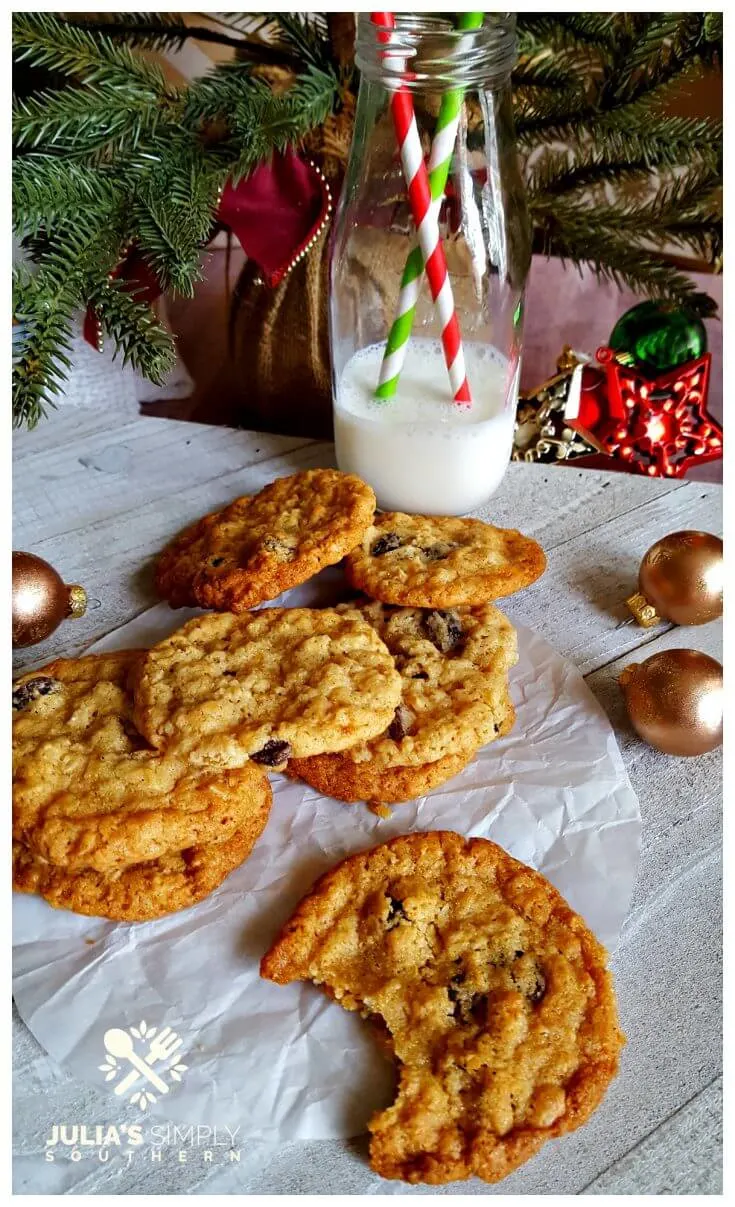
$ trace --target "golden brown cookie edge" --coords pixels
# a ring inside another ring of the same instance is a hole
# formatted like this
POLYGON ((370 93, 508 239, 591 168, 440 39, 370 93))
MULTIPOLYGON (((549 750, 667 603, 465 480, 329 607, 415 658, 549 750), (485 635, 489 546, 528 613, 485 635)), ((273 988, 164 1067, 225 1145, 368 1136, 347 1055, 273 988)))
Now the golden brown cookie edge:
POLYGON ((413 800, 454 777, 465 767, 472 757, 471 753, 445 756, 432 763, 411 766, 374 769, 370 762, 356 763, 344 755, 337 754, 313 756, 306 759, 292 759, 286 767, 286 774, 293 779, 302 780, 322 794, 347 803, 354 803, 362 801, 386 804, 397 804, 413 800))
POLYGON ((178 864, 177 853, 172 852, 155 860, 139 862, 111 878, 91 869, 73 872, 45 862, 20 843, 13 843, 13 890, 41 896, 54 908, 114 921, 137 922, 153 920, 193 906, 211 894, 249 855, 267 820, 269 805, 264 796, 260 826, 251 826, 250 832, 236 832, 221 842, 195 845, 179 853, 185 864, 182 869, 168 870, 167 865, 178 864), (165 876, 164 884, 156 884, 157 876, 165 876))

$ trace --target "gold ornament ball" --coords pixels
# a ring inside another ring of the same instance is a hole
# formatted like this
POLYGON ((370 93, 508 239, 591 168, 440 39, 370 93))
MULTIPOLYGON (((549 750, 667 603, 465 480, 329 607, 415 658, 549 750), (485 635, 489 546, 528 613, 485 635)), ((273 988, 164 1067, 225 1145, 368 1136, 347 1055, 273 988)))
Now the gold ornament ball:
POLYGON ((625 668, 619 680, 625 699, 631 723, 641 738, 656 749, 668 754, 680 756, 700 755, 721 746, 723 734, 723 668, 719 662, 703 653, 687 649, 672 649, 655 654, 639 664, 632 664, 625 668))
POLYGON ((680 625, 700 625, 722 616, 724 567, 722 539, 708 533, 697 531, 681 531, 669 535, 656 542, 645 554, 639 570, 639 589, 646 601, 654 606, 660 617, 680 625))
POLYGON ((65 618, 77 618, 85 613, 87 600, 86 593, 80 585, 66 585, 55 569, 45 560, 26 552, 14 551, 12 555, 12 642, 14 647, 23 647, 35 644, 47 638, 65 618))

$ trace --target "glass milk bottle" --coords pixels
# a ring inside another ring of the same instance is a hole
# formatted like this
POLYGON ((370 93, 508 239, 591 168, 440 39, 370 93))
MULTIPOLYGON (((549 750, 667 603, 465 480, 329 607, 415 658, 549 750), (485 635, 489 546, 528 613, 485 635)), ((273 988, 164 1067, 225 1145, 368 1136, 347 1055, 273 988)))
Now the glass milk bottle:
POLYGON ((335 436, 338 465, 372 484, 381 508, 421 513, 463 514, 485 503, 500 484, 511 454, 520 365, 524 286, 530 262, 530 230, 514 135, 510 75, 515 59, 515 22, 511 14, 395 14, 395 29, 375 25, 368 14, 359 14, 356 56, 361 78, 352 146, 332 242, 330 317, 335 436), (415 117, 417 135, 405 134, 404 160, 413 183, 409 201, 399 149, 407 107, 415 117), (417 241, 417 221, 432 274, 427 274, 417 241), (421 155, 430 173, 421 182, 421 155), (476 28, 454 27, 474 20, 483 22, 476 28))

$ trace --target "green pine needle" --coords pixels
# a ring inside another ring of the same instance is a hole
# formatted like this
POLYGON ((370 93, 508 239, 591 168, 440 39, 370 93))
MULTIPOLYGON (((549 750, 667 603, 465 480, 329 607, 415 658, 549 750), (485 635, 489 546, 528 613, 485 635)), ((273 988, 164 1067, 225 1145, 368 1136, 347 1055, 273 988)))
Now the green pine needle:
POLYGON ((12 213, 14 230, 21 236, 37 235, 42 230, 80 220, 91 221, 99 213, 119 205, 122 193, 120 181, 114 174, 103 166, 93 168, 70 159, 42 153, 19 156, 13 163, 12 213))
POLYGON ((12 111, 12 133, 17 148, 46 148, 74 155, 92 156, 104 149, 117 152, 136 149, 144 136, 154 136, 162 117, 160 107, 151 104, 149 98, 126 94, 106 84, 93 84, 88 87, 41 92, 15 102, 12 111))
POLYGON ((155 51, 180 48, 188 38, 196 35, 177 13, 116 13, 99 14, 67 13, 65 19, 69 25, 78 26, 96 36, 102 33, 110 39, 126 41, 137 48, 155 51))
POLYGON ((241 148, 233 173, 235 181, 248 174, 257 164, 270 157, 273 150, 282 150, 298 141, 310 130, 324 122, 334 106, 337 81, 333 74, 312 67, 296 80, 289 90, 277 95, 257 81, 252 81, 251 89, 243 95, 234 107, 231 119, 233 132, 241 148))
POLYGON ((171 334, 158 320, 149 306, 140 303, 124 284, 116 280, 105 280, 90 292, 89 303, 102 327, 104 333, 114 341, 116 353, 122 356, 123 365, 129 364, 137 371, 156 384, 161 385, 175 364, 176 358, 175 342, 171 334))
POLYGON ((115 43, 112 39, 66 22, 56 13, 20 13, 13 16, 13 53, 17 59, 24 60, 34 67, 42 68, 71 77, 83 84, 102 84, 111 89, 120 89, 127 93, 143 92, 152 101, 171 92, 160 68, 132 51, 129 47, 115 43))
POLYGON ((572 230, 567 227, 556 230, 546 236, 544 250, 549 254, 554 254, 579 266, 586 265, 592 268, 598 278, 610 281, 620 288, 626 287, 652 298, 671 299, 700 311, 697 288, 691 278, 663 261, 639 245, 609 232, 601 233, 598 228, 589 225, 572 230))
POLYGON ((331 66, 330 55, 326 35, 326 24, 324 14, 307 14, 273 13, 272 18, 274 31, 278 41, 297 54, 303 63, 320 71, 329 70, 331 66))
POLYGON ((55 403, 55 397, 61 392, 70 367, 71 335, 72 322, 77 300, 73 288, 61 283, 53 289, 21 263, 13 269, 13 313, 17 325, 13 329, 12 366, 12 393, 13 425, 33 428, 55 403))

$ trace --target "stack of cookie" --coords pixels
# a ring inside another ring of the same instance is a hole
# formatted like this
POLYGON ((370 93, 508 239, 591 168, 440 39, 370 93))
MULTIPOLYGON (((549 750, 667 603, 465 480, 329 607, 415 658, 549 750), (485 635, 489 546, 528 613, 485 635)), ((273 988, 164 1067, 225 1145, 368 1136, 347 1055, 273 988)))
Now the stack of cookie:
POLYGON ((391 651, 402 678, 402 701, 387 732, 340 755, 292 761, 287 770, 321 791, 345 801, 367 800, 387 804, 414 798, 456 775, 481 747, 511 730, 515 716, 508 689, 508 672, 517 660, 516 634, 508 619, 490 602, 534 581, 543 571, 546 559, 537 543, 512 530, 502 530, 472 519, 379 513, 346 560, 347 581, 370 599, 347 607, 358 611, 373 624, 391 651))
MULTIPOLYGON (((199 606, 239 614, 271 599, 345 557, 347 584, 361 592, 360 598, 337 607, 334 614, 369 623, 389 650, 401 678, 401 698, 389 723, 377 736, 355 741, 338 751, 305 757, 290 743, 286 772, 339 800, 390 804, 412 799, 456 775, 480 747, 510 730, 515 717, 508 690, 508 673, 517 658, 515 633, 509 621, 490 602, 532 583, 543 571, 546 559, 537 543, 513 530, 503 530, 473 519, 376 513, 373 491, 357 477, 334 470, 310 470, 273 482, 257 495, 239 499, 186 529, 161 555, 156 576, 158 592, 174 606, 199 606)), ((200 638, 205 620, 181 631, 200 638)))
POLYGON ((400 702, 401 680, 389 652, 369 623, 333 612, 275 608, 252 614, 212 614, 193 621, 153 649, 61 660, 17 682, 14 692, 14 887, 20 891, 36 892, 57 907, 127 921, 150 919, 192 905, 213 890, 248 855, 267 822, 272 797, 265 768, 282 768, 292 752, 301 758, 331 752, 378 735, 389 724, 400 702))
POLYGON ((128 921, 156 917, 200 900, 247 856, 266 823, 271 797, 265 770, 284 770, 339 800, 390 803, 411 799, 455 775, 481 746, 508 731, 514 720, 507 675, 517 656, 514 629, 490 601, 531 581, 544 569, 544 555, 533 540, 471 520, 375 513, 375 494, 362 480, 335 470, 310 470, 273 482, 255 496, 242 498, 188 528, 160 555, 157 576, 158 591, 173 604, 211 608, 149 650, 61 661, 18 681, 14 698, 14 881, 17 889, 39 893, 54 905, 128 921), (254 608, 346 557, 347 582, 365 594, 334 608, 254 608))
POLYGON ((190 906, 209 894, 246 858, 267 822, 272 800, 268 776, 251 762, 236 769, 194 766, 176 750, 160 756, 134 728, 129 678, 141 655, 135 651, 57 661, 15 683, 13 695, 13 882, 15 890, 39 894, 56 907, 116 920, 143 921, 190 906))

